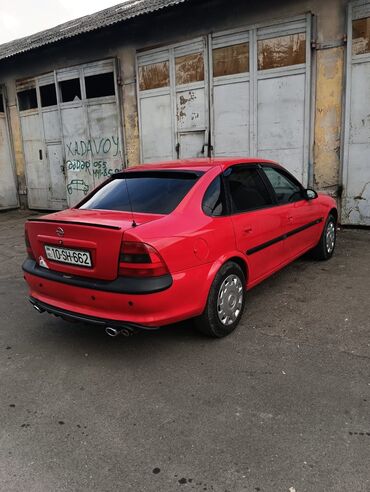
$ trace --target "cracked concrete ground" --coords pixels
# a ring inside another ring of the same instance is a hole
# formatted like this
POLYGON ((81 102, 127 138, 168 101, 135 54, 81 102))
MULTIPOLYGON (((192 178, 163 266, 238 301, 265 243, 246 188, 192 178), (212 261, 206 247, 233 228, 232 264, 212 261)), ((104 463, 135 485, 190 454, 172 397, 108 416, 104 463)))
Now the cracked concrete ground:
POLYGON ((83 325, 71 325, 55 318, 37 314, 26 301, 27 291, 20 268, 24 255, 23 234, 24 212, 0 213, 0 490, 36 492, 51 491, 130 491, 299 492, 369 492, 370 482, 370 230, 340 230, 336 255, 330 262, 321 263, 300 259, 250 292, 242 325, 232 336, 219 341, 207 340, 197 335, 188 323, 129 338, 110 339, 101 330, 83 325))

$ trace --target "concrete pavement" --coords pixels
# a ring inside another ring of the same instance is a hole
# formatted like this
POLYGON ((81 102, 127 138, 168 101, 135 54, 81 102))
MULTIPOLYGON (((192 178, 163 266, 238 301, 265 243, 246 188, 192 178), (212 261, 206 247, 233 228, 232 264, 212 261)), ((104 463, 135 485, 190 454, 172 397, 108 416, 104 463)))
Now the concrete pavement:
POLYGON ((370 487, 370 230, 340 230, 337 252, 330 262, 320 263, 305 259, 297 261, 249 293, 243 323, 234 334, 224 340, 209 340, 195 334, 190 322, 130 338, 110 339, 99 329, 84 325, 75 325, 47 315, 38 315, 26 301, 27 291, 20 268, 24 257, 23 224, 27 214, 20 212, 0 213, 0 490, 8 492, 111 491, 317 492, 342 491, 367 492, 370 487))

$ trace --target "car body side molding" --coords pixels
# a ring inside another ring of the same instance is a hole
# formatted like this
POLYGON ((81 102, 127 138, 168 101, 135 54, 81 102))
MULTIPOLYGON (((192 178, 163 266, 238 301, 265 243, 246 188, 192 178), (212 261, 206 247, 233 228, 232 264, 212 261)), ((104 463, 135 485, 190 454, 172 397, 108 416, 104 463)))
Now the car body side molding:
POLYGON ((250 249, 246 251, 247 256, 252 255, 264 249, 290 237, 303 231, 320 223, 324 221, 322 216, 321 218, 306 224, 275 238, 250 249))

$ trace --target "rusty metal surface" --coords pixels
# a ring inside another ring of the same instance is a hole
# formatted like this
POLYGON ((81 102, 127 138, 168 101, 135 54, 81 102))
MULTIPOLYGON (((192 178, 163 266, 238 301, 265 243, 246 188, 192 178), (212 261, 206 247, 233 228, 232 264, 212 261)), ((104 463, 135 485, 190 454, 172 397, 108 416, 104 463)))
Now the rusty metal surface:
POLYGON ((228 75, 231 75, 249 72, 249 43, 242 43, 235 45, 222 47, 213 49, 213 76, 216 77, 228 75))
POLYGON ((142 162, 180 158, 200 157, 206 155, 207 150, 209 123, 208 80, 207 59, 207 46, 205 38, 197 38, 187 42, 143 52, 138 55, 138 86, 140 121, 141 151, 141 158, 142 162), (157 85, 158 79, 166 82, 165 86, 157 85), (155 70, 161 70, 160 75, 155 70))
POLYGON ((92 31, 121 22, 126 21, 135 17, 153 12, 182 3, 189 0, 129 0, 125 2, 87 16, 81 17, 35 34, 0 45, 0 60, 5 59, 30 50, 84 33, 92 31))
POLYGON ((176 77, 176 85, 181 85, 204 80, 204 64, 203 53, 193 53, 178 57, 177 57, 175 61, 176 77))
POLYGON ((258 41, 258 69, 260 70, 278 68, 305 63, 306 53, 305 54, 306 40, 304 33, 284 36, 258 41))
POLYGON ((139 70, 139 84, 140 90, 147 90, 160 88, 169 86, 170 81, 169 68, 169 61, 164 61, 162 62, 154 63, 142 66, 139 70))
POLYGON ((357 19, 353 21, 352 26, 353 31, 352 36, 352 54, 356 55, 368 53, 370 52, 370 17, 368 18, 357 19))

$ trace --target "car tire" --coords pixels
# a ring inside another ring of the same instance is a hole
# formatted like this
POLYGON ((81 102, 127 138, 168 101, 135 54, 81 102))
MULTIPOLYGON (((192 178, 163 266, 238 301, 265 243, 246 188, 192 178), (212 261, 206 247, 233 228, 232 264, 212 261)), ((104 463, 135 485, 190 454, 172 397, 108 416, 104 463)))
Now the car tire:
POLYGON ((319 242, 316 247, 311 250, 311 257, 317 260, 321 261, 325 261, 330 259, 333 255, 335 249, 336 241, 337 220, 333 214, 329 214, 319 242))
POLYGON ((207 336, 217 338, 221 338, 226 336, 233 332, 239 323, 243 313, 245 304, 245 276, 239 265, 230 261, 223 265, 216 275, 210 289, 205 309, 201 316, 195 318, 195 326, 199 332, 207 336))

